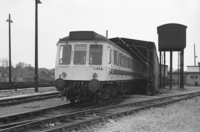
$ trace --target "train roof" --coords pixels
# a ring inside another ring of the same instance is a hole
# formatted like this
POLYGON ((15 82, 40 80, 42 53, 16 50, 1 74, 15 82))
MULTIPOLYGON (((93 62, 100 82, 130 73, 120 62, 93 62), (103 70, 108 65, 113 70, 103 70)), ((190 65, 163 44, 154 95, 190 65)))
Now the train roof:
POLYGON ((108 39, 113 42, 130 53, 132 55, 138 59, 142 60, 143 62, 148 63, 150 59, 151 60, 156 59, 154 58, 153 57, 154 52, 156 52, 156 47, 154 42, 140 40, 125 38, 115 37, 117 38, 114 38, 108 39))
POLYGON ((107 41, 105 42, 114 43, 105 37, 101 35, 96 33, 97 32, 91 31, 72 31, 68 34, 70 35, 63 38, 59 39, 59 42, 68 41, 72 41, 87 40, 102 41, 107 41))

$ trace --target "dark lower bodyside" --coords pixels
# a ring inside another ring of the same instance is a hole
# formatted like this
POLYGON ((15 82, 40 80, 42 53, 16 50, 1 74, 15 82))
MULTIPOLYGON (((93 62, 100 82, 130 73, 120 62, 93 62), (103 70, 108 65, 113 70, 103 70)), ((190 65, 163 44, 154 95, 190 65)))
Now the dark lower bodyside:
POLYGON ((61 92, 63 97, 64 97, 71 102, 73 102, 77 100, 81 101, 86 100, 93 100, 98 102, 98 100, 107 99, 111 99, 119 95, 128 94, 137 94, 135 93, 145 94, 146 90, 146 79, 142 79, 126 81, 99 81, 95 79, 93 79, 90 81, 66 81, 61 79, 57 79, 55 82, 55 85, 59 92, 60 90, 61 92))

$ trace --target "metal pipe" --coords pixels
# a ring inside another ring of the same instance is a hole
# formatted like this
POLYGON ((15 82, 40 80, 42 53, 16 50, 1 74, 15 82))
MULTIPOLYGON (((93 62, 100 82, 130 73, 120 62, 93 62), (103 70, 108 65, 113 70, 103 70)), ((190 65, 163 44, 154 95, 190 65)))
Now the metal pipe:
POLYGON ((162 56, 161 57, 162 53, 161 52, 163 51, 160 51, 160 66, 159 64, 160 68, 159 71, 160 69, 160 80, 159 78, 160 82, 160 90, 162 87, 162 78, 161 73, 162 75, 161 70, 162 58, 161 60, 162 56))
POLYGON ((177 72, 178 76, 178 85, 180 85, 180 74, 179 76, 180 72, 180 52, 178 52, 178 74, 177 72))
POLYGON ((38 92, 38 4, 42 3, 39 1, 41 0, 35 0, 35 77, 34 75, 35 83, 35 92, 38 92))
POLYGON ((182 50, 180 56, 180 62, 181 60, 180 65, 180 88, 184 88, 184 50, 182 50))
POLYGON ((106 37, 108 40, 108 30, 106 30, 106 37))
POLYGON ((196 58, 195 47, 195 43, 194 45, 194 66, 196 66, 196 58))
POLYGON ((164 50, 164 72, 163 70, 164 74, 163 79, 163 84, 164 90, 166 88, 165 85, 165 72, 166 68, 165 70, 166 66, 165 68, 166 62, 166 52, 164 50))
POLYGON ((172 61, 173 63, 172 59, 172 57, 173 59, 172 54, 173 56, 172 51, 170 51, 170 89, 172 89, 172 61))
POLYGON ((12 81, 12 76, 11 69, 12 65, 11 60, 11 23, 13 23, 11 19, 11 15, 9 13, 9 17, 7 21, 5 22, 8 22, 8 26, 9 30, 8 28, 9 32, 9 83, 13 82, 12 81))

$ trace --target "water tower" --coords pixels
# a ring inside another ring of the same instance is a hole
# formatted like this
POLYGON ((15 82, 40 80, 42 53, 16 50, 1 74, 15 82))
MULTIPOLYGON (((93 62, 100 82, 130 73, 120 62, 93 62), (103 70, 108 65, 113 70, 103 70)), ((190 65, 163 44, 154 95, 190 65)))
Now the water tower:
MULTIPOLYGON (((173 51, 179 51, 181 52, 180 57, 180 88, 184 88, 184 49, 186 46, 186 30, 187 26, 180 24, 172 23, 168 23, 170 24, 165 24, 158 27, 157 28, 158 37, 158 41, 160 56, 160 82, 161 80, 161 55, 163 50, 164 52, 164 66, 165 64, 165 53, 166 51, 170 52, 170 88, 172 88, 172 55, 173 51)), ((162 84, 162 82, 159 83, 162 84)), ((165 85, 165 82, 164 83, 165 85)))

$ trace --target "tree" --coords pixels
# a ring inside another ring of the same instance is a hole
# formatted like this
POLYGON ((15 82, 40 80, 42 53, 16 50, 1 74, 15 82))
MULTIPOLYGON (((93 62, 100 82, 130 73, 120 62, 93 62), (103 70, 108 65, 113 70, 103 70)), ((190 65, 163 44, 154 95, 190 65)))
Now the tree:
POLYGON ((0 63, 2 67, 8 67, 9 65, 9 60, 6 58, 0 58, 0 63))

